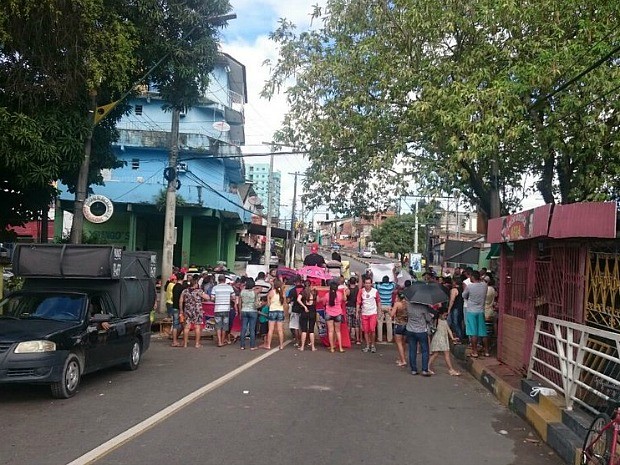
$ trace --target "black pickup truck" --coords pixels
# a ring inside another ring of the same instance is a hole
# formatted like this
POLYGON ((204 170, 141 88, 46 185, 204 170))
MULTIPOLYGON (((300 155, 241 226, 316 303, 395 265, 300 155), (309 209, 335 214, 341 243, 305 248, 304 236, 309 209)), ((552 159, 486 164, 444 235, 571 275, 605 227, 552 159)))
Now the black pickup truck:
POLYGON ((0 383, 27 383, 50 384, 53 397, 68 398, 76 394, 82 374, 115 365, 121 365, 130 370, 137 370, 143 354, 150 345, 150 313, 155 301, 156 254, 149 252, 125 252, 113 246, 32 245, 18 245, 13 254, 13 270, 25 279, 23 289, 10 295, 0 302, 0 383))

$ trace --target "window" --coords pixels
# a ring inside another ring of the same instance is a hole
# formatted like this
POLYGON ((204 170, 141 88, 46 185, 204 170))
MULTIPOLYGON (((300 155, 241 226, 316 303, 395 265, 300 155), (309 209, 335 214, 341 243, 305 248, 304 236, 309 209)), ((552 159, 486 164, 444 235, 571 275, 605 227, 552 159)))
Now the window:
POLYGON ((135 115, 142 115, 143 110, 143 106, 141 105, 135 105, 135 115))
POLYGON ((140 167, 140 160, 136 158, 133 158, 131 162, 132 171, 133 170, 138 170, 140 167))

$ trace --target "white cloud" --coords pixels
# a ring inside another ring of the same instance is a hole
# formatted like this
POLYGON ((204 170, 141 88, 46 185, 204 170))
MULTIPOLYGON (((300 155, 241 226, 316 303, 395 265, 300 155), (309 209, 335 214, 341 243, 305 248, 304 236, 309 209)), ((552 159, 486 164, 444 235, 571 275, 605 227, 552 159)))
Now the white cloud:
MULTIPOLYGON (((233 2, 233 10, 237 13, 238 17, 230 31, 224 30, 222 34, 222 50, 245 65, 248 91, 248 103, 245 107, 245 117, 246 147, 242 149, 244 153, 267 153, 270 147, 262 143, 271 141, 275 131, 279 129, 288 108, 285 95, 281 94, 275 96, 270 100, 261 98, 260 93, 269 76, 269 68, 263 65, 265 60, 277 61, 278 51, 274 42, 268 39, 268 34, 275 29, 280 18, 284 17, 295 24, 300 31, 310 27, 310 14, 313 9, 312 5, 319 2, 309 2, 305 0, 289 0, 285 2, 278 0, 239 0, 233 2), (254 23, 245 27, 244 21, 244 11, 252 11, 254 23), (255 28, 258 22, 268 28, 260 31, 255 28), (269 12, 269 17, 261 16, 260 11, 264 13, 269 12), (243 34, 245 29, 250 30, 252 35, 243 34)), ((293 176, 289 174, 296 171, 304 172, 308 165, 301 155, 274 157, 274 169, 282 172, 281 204, 286 204, 281 209, 281 217, 290 218, 293 193, 293 176)), ((269 157, 247 157, 246 163, 269 162, 269 157)), ((299 196, 302 190, 298 188, 298 198, 297 209, 300 209, 299 196)))

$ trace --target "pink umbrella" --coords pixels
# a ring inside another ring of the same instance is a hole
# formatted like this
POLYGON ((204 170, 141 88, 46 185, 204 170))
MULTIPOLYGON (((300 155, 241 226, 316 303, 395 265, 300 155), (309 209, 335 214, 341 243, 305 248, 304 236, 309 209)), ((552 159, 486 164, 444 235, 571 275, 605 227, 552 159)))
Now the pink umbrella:
POLYGON ((297 271, 302 277, 306 278, 314 278, 324 280, 329 280, 333 278, 333 277, 328 271, 323 268, 316 266, 304 266, 297 271))
POLYGON ((290 268, 282 266, 279 266, 276 272, 278 277, 285 282, 290 282, 290 283, 294 282, 294 279, 299 276, 299 272, 297 270, 290 268))

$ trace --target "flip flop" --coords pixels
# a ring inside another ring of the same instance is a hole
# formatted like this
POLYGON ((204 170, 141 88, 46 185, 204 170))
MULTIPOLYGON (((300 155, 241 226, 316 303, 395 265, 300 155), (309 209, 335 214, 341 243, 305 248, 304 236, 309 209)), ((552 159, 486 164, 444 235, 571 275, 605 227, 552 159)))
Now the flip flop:
POLYGON ((461 373, 455 370, 451 371, 448 373, 452 376, 461 376, 461 373))

